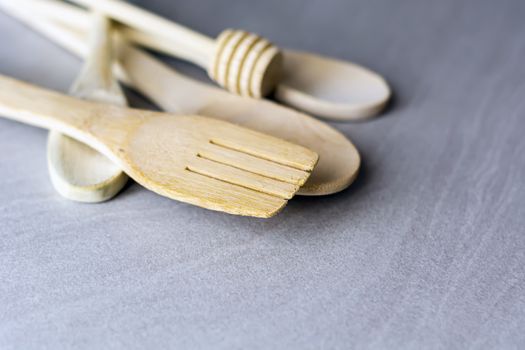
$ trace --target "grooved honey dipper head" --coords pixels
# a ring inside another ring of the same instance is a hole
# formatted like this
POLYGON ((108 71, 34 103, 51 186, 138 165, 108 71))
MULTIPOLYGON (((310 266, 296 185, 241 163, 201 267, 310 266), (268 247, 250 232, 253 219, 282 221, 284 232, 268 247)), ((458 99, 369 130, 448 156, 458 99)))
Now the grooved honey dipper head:
POLYGON ((217 39, 216 49, 208 71, 209 76, 219 84, 228 90, 239 95, 260 98, 265 96, 271 92, 276 86, 280 79, 282 70, 282 55, 278 48, 265 39, 254 34, 238 30, 226 30, 221 33, 217 39))

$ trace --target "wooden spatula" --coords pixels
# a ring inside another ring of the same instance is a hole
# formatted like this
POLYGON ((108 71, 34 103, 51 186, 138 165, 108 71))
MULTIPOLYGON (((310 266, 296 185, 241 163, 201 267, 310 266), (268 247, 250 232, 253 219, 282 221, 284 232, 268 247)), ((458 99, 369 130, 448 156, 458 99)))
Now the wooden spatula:
MULTIPOLYGON (((88 146, 69 137, 52 130, 48 138, 47 153, 49 173, 55 189, 63 196, 72 200, 84 202, 100 202, 110 199, 120 191, 127 181, 127 176, 119 167, 106 157, 88 146)), ((126 106, 126 98, 112 72, 112 41, 110 35, 110 21, 103 15, 96 13, 91 15, 92 25, 88 54, 82 69, 70 92, 72 96, 96 102, 111 104, 119 106, 126 106)))
POLYGON ((0 75, 0 114, 5 117, 40 127, 56 130, 85 143, 105 155, 118 165, 133 179, 147 188, 164 196, 210 209, 241 215, 260 217, 271 217, 281 209, 307 179, 318 160, 317 154, 301 146, 229 123, 200 116, 179 116, 163 113, 111 106, 80 100, 6 77, 0 75))

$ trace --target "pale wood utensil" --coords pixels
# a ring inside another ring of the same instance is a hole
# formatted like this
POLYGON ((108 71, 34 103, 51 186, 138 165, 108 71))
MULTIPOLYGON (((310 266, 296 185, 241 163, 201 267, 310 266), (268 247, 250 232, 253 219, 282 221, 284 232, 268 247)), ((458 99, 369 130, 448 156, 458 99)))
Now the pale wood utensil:
MULTIPOLYGON (((216 40, 213 39, 124 2, 116 0, 93 1, 89 0, 72 0, 78 4, 90 7, 124 23, 128 23, 141 30, 161 35, 169 39, 176 48, 172 49, 178 52, 177 56, 190 61, 206 69, 210 77, 223 87, 233 92, 247 96, 260 98, 273 91, 281 75, 282 57, 278 48, 264 38, 249 32, 227 30, 221 33, 216 40)), ((136 39, 140 41, 143 36, 140 31, 135 31, 130 35, 137 35, 136 39)))
POLYGON ((391 96, 391 91, 384 78, 368 69, 353 63, 304 52, 289 50, 283 52, 284 58, 283 77, 275 92, 275 98, 289 105, 328 119, 342 121, 356 121, 365 120, 378 114, 383 110, 391 96))
POLYGON ((219 120, 198 116, 177 116, 164 113, 117 107, 77 99, 5 77, 0 75, 0 114, 5 117, 36 126, 59 131, 90 146, 112 160, 136 181, 151 190, 164 196, 210 209, 233 214, 267 218, 272 216, 282 209, 308 177, 318 158, 317 154, 305 148, 286 141, 219 120))
POLYGON ((277 85, 276 98, 282 102, 294 107, 329 119, 340 120, 362 120, 378 114, 385 106, 391 95, 390 87, 381 76, 359 65, 312 54, 295 51, 283 51, 284 59, 278 54, 278 50, 265 41, 251 34, 241 31, 226 30, 219 37, 216 43, 210 39, 187 28, 124 2, 117 0, 72 0, 72 2, 98 10, 131 27, 122 29, 128 39, 140 44, 180 58, 187 59, 208 69, 209 75, 222 86, 235 93, 255 97, 260 97, 277 85), (263 93, 254 93, 255 89, 262 85, 263 93), (252 68, 258 66, 261 61, 265 69, 252 68), (272 48, 265 51, 260 52, 262 47, 272 48), (258 72, 250 78, 250 71, 258 72), (265 80, 272 83, 259 83, 265 80), (284 65, 281 69, 281 60, 284 65))
MULTIPOLYGON (((360 156, 354 145, 342 134, 330 126, 307 115, 265 100, 242 98, 219 89, 186 77, 147 54, 120 41, 117 60, 120 64, 115 66, 121 80, 142 92, 165 110, 182 114, 199 114, 224 120, 248 127, 304 146, 320 154, 320 160, 309 179, 301 188, 298 193, 304 195, 325 195, 341 191, 350 185, 357 176, 360 165, 360 156)), ((48 37, 70 51, 81 57, 86 55, 86 35, 89 27, 86 12, 75 7, 58 2, 29 0, 21 0, 15 3, 8 3, 0 0, 0 5, 4 10, 48 37), (68 26, 58 21, 55 16, 57 12, 62 13, 67 20, 68 26), (31 7, 34 11, 25 11, 26 7, 31 7)))
MULTIPOLYGON (((127 176, 119 167, 106 157, 88 146, 56 131, 50 131, 48 139, 47 149, 48 167, 52 182, 56 190, 63 196, 72 200, 84 202, 100 202, 110 199, 120 191, 127 181, 127 176)), ((99 14, 93 14, 89 44, 89 52, 83 67, 77 79, 71 88, 70 95, 95 102, 111 104, 118 106, 126 106, 126 98, 112 72, 112 41, 109 35, 111 25, 108 19, 99 14)))

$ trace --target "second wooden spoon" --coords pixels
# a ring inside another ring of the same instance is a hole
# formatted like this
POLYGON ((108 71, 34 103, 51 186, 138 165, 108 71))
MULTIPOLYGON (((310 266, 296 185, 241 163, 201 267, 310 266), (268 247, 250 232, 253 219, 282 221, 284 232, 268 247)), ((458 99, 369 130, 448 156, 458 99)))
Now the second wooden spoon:
MULTIPOLYGON (((279 70, 279 74, 267 80, 272 81, 271 86, 277 86, 276 98, 284 103, 312 114, 335 120, 361 120, 374 116, 383 109, 390 97, 391 93, 389 86, 381 76, 359 65, 352 63, 303 52, 282 50, 283 56, 283 66, 279 70)), ((241 50, 254 45, 252 36, 242 31, 223 31, 217 42, 178 24, 119 0, 71 0, 74 2, 102 12, 114 19, 129 26, 124 30, 127 38, 140 44, 174 56, 188 59, 207 68, 210 63, 214 66, 218 58, 225 62, 226 69, 225 76, 236 69, 235 62, 241 61, 241 66, 252 60, 251 50, 241 50), (203 49, 199 54, 192 54, 195 48, 203 49)), ((237 85, 243 86, 242 74, 236 77, 237 85)), ((234 92, 241 89, 232 88, 231 84, 221 84, 234 92)), ((261 95, 251 95, 257 98, 261 95)), ((273 74, 266 74, 267 78, 273 74)))
MULTIPOLYGON (((47 146, 48 168, 52 182, 56 190, 63 196, 69 199, 82 202, 99 202, 107 200, 116 195, 125 184, 128 178, 124 172, 108 158, 86 145, 56 131, 50 131, 47 146)), ((112 41, 109 36, 111 22, 101 14, 93 14, 92 18, 93 26, 89 46, 89 52, 81 72, 72 87, 70 94, 76 97, 97 102, 119 106, 126 106, 126 99, 112 72, 112 41)))

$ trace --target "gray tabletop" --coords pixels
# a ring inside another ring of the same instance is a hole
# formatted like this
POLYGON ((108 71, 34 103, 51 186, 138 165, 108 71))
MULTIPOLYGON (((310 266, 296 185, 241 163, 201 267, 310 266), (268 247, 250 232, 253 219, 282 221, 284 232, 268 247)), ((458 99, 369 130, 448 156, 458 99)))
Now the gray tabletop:
MULTIPOLYGON (((135 3, 213 36, 226 27, 244 28, 272 38, 280 46, 309 50, 361 63, 383 74, 395 89, 394 101, 383 115, 369 123, 334 125, 355 142, 365 159, 357 182, 343 193, 323 198, 295 198, 279 216, 268 220, 235 217, 171 201, 131 183, 116 199, 100 205, 79 205, 59 198, 46 175, 45 131, 0 119, 0 349, 166 349, 171 348, 214 349, 464 349, 525 348, 525 1, 448 1, 266 0, 140 1, 135 3)), ((81 64, 78 60, 17 22, 0 13, 0 73, 66 92, 81 64)), ((203 80, 205 74, 187 64, 171 61, 174 66, 203 80)), ((136 93, 128 93, 133 106, 152 107, 136 93)))

